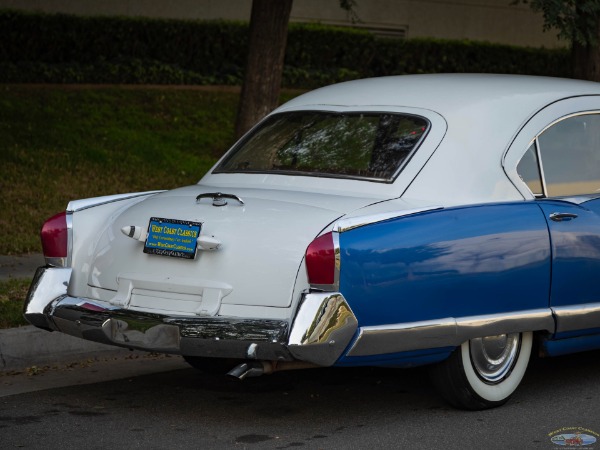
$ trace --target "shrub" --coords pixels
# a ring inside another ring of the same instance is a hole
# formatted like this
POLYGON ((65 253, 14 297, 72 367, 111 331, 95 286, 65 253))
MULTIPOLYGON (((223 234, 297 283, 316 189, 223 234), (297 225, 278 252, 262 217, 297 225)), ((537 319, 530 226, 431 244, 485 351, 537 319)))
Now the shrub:
MULTIPOLYGON (((247 49, 248 24, 243 22, 183 20, 97 16, 87 17, 61 14, 27 13, 10 10, 0 10, 0 83, 122 83, 145 84, 241 84, 247 49)), ((397 74, 445 72, 472 72, 538 74, 553 76, 569 76, 567 50, 524 48, 480 42, 432 39, 401 39, 379 38, 364 30, 309 24, 290 24, 284 71, 284 86, 299 88, 312 88, 349 79, 397 74)))

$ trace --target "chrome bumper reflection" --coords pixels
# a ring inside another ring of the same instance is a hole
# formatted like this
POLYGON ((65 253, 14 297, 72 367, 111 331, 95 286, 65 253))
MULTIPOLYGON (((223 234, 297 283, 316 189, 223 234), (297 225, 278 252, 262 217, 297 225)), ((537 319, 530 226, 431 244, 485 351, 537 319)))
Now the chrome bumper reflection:
POLYGON ((190 356, 199 356, 282 361, 302 360, 320 365, 332 365, 343 353, 357 330, 357 321, 342 295, 338 294, 310 293, 304 295, 292 327, 287 320, 244 319, 212 317, 177 317, 138 312, 91 300, 68 296, 67 289, 72 269, 63 268, 41 267, 36 273, 25 303, 24 315, 29 322, 41 328, 60 331, 84 339, 116 346, 190 356))
POLYGON ((44 329, 54 329, 48 320, 45 311, 48 305, 51 301, 60 299, 66 297, 67 293, 67 287, 71 277, 72 269, 68 268, 54 268, 40 267, 36 271, 27 295, 24 306, 24 316, 31 324, 44 329))
POLYGON ((340 293, 313 293, 306 295, 297 315, 290 335, 288 347, 293 356, 300 360, 309 361, 319 365, 328 366, 334 364, 346 348, 355 334, 358 327, 358 323, 356 318, 345 299, 340 293))

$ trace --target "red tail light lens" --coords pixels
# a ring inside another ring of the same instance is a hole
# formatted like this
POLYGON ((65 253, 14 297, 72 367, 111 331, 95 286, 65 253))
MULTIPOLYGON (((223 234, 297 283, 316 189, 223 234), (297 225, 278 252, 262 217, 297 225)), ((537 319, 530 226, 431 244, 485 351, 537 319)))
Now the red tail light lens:
POLYGON ((308 246, 305 258, 309 283, 312 285, 333 285, 335 282, 335 250, 332 232, 329 232, 317 238, 308 246))
POLYGON ((45 258, 67 258, 68 254, 68 232, 66 216, 66 212, 62 212, 50 218, 43 224, 41 231, 41 236, 43 251, 45 258))

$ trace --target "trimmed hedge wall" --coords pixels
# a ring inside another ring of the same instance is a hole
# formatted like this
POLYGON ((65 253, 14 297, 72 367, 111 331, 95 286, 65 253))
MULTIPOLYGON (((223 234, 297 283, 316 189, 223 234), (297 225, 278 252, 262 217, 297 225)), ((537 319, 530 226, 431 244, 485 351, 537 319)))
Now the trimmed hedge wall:
MULTIPOLYGON (((241 84, 247 49, 248 23, 226 21, 193 21, 99 16, 87 17, 59 14, 28 13, 5 10, 0 12, 0 83, 28 82, 35 83, 229 84, 241 84)), ((284 72, 284 85, 288 87, 311 88, 349 79, 396 74, 446 72, 477 72, 531 74, 555 76, 570 76, 567 51, 516 47, 479 42, 426 39, 401 39, 379 38, 366 31, 306 24, 290 24, 284 72)))

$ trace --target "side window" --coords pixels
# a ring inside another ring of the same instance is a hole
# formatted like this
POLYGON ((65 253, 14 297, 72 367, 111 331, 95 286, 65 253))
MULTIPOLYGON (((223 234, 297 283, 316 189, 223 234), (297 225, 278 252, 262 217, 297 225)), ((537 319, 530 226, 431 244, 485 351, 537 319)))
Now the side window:
POLYGON ((535 141, 529 148, 517 166, 517 171, 522 180, 525 182, 533 194, 537 197, 541 197, 544 195, 541 178, 535 141))
POLYGON ((533 193, 537 196, 553 197, 558 196, 568 196, 600 193, 600 114, 588 114, 569 117, 556 123, 540 134, 524 155, 517 167, 517 172, 533 193))

